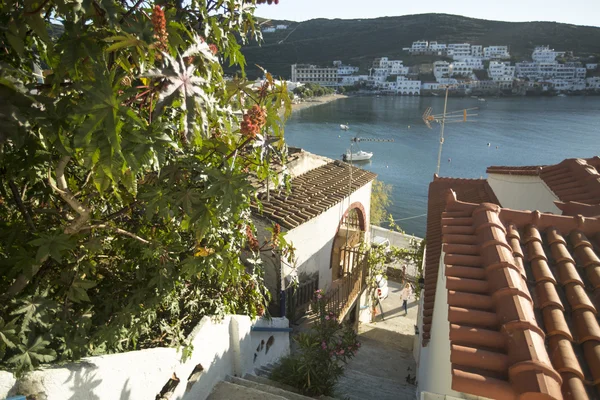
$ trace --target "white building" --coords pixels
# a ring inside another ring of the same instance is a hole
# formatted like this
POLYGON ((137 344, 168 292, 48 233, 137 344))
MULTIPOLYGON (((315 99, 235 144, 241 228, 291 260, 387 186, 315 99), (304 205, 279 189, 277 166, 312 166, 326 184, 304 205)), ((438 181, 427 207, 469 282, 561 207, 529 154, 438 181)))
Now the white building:
POLYGON ((291 66, 291 79, 293 82, 310 83, 314 83, 323 86, 337 86, 339 77, 338 72, 338 68, 334 67, 319 67, 314 65, 302 64, 295 64, 291 66))
POLYGON ((288 29, 288 25, 279 24, 281 25, 277 25, 276 28, 276 29, 280 30, 284 30, 288 29))
POLYGON ((450 75, 450 63, 446 61, 435 61, 433 64, 433 73, 438 83, 441 78, 449 77, 450 75))
POLYGON ((375 58, 372 65, 374 73, 377 71, 376 75, 382 74, 393 75, 408 75, 409 68, 404 66, 402 60, 389 60, 388 57, 375 58))
POLYGON ((484 69, 483 61, 481 57, 473 56, 468 56, 470 57, 465 57, 460 60, 463 64, 464 63, 469 66, 474 70, 477 70, 484 69))
POLYGON ((266 28, 262 28, 262 32, 265 33, 272 33, 276 31, 276 28, 274 27, 264 27, 266 28))
POLYGON ((369 76, 367 75, 351 75, 349 76, 341 76, 340 85, 345 86, 351 86, 355 85, 360 82, 365 82, 369 80, 369 76))
POLYGON ((483 57, 483 46, 481 45, 471 45, 471 56, 476 57, 483 57))
POLYGON ((485 59, 506 59, 510 58, 510 54, 508 50, 508 46, 488 46, 483 49, 483 54, 485 59))
POLYGON ((515 75, 515 71, 516 67, 510 65, 510 62, 505 62, 491 61, 488 68, 488 75, 492 80, 497 81, 503 81, 508 79, 513 80, 515 75))
POLYGON ((339 65, 337 66, 338 70, 338 75, 342 76, 343 75, 351 75, 358 72, 359 71, 359 67, 352 66, 346 65, 339 65))
POLYGON ((536 46, 532 54, 532 59, 534 62, 545 63, 550 63, 555 62, 557 57, 562 56, 566 53, 564 52, 558 52, 553 49, 550 49, 549 46, 536 46))
POLYGON ((587 70, 594 70, 598 69, 598 64, 596 63, 586 63, 585 66, 587 70))
POLYGON ((397 93, 403 95, 420 95, 421 87, 421 81, 417 80, 410 80, 402 76, 398 76, 396 81, 397 93))
POLYGON ((427 54, 429 45, 428 41, 422 40, 421 41, 417 41, 413 42, 411 47, 402 49, 407 51, 412 55, 423 54, 427 54))
POLYGON ((447 49, 447 48, 446 44, 439 43, 435 41, 430 41, 428 49, 430 54, 441 55, 445 53, 447 49))
POLYGON ((452 58, 456 60, 462 57, 466 57, 471 55, 471 48, 470 50, 471 45, 468 43, 461 43, 459 44, 448 44, 447 49, 447 55, 452 58))
POLYGON ((473 67, 464 62, 460 61, 454 61, 450 66, 450 75, 453 76, 457 76, 470 77, 473 73, 473 67))
POLYGON ((600 89, 600 77, 588 77, 590 78, 586 78, 586 89, 589 89, 596 90, 600 89))
POLYGON ((421 88, 423 90, 439 90, 440 88, 440 83, 436 82, 423 82, 421 88))

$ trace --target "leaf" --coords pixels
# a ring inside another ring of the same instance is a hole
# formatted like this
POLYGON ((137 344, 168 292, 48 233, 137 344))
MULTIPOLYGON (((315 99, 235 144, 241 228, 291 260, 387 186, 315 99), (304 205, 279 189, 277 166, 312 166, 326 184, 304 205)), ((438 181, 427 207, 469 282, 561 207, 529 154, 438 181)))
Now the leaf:
POLYGON ((40 12, 29 16, 28 15, 27 21, 29 25, 37 35, 41 38, 44 43, 50 43, 50 38, 45 21, 40 12))
POLYGON ((66 234, 42 234, 40 238, 28 242, 32 245, 39 246, 36 255, 36 260, 40 263, 45 262, 49 256, 58 262, 62 261, 62 253, 73 249, 74 245, 70 240, 71 236, 66 234))
POLYGON ((41 336, 36 337, 30 334, 27 343, 19 344, 17 349, 21 352, 8 360, 8 363, 16 365, 21 369, 30 370, 36 367, 41 363, 45 363, 53 361, 56 357, 56 352, 52 349, 48 348, 50 341, 45 339, 41 336))
POLYGON ((130 193, 135 196, 136 194, 137 196, 137 180, 135 174, 131 173, 131 169, 127 169, 123 175, 123 177, 122 182, 128 191, 130 193))
POLYGON ((194 255, 196 257, 206 257, 210 255, 214 254, 215 250, 211 248, 205 247, 197 247, 195 252, 194 255))
POLYGON ((144 43, 136 37, 132 35, 125 33, 125 36, 112 36, 105 39, 105 41, 110 42, 115 42, 104 51, 108 52, 112 52, 122 48, 145 45, 144 43))
POLYGON ((15 348, 18 342, 16 322, 16 318, 11 321, 7 324, 0 316, 0 360, 5 356, 2 353, 3 349, 10 348, 15 348))

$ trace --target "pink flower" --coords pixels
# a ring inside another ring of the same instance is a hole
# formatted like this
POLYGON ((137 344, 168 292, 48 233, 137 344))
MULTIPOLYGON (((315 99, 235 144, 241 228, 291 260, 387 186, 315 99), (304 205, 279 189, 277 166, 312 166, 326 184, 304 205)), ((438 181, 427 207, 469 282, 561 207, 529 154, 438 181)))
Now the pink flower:
POLYGON ((322 295, 320 294, 318 294, 317 298, 320 299, 322 298, 322 295))
POLYGON ((340 350, 339 354, 343 355, 344 354, 344 350, 342 350, 344 349, 340 350))
POLYGON ((329 320, 331 318, 328 316, 329 315, 325 316, 325 320, 329 320))
POLYGON ((322 348, 325 349, 327 348, 326 342, 324 340, 321 345, 322 348))
POLYGON ((361 344, 359 341, 357 344, 357 347, 360 347, 361 345, 361 344))

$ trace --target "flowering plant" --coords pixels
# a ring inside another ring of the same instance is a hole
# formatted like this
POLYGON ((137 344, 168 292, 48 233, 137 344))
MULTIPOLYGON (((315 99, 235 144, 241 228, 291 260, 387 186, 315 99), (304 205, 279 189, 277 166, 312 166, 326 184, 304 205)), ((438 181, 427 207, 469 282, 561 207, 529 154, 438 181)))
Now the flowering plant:
POLYGON ((343 365, 353 358, 360 347, 356 334, 351 324, 339 321, 337 316, 333 312, 327 311, 326 295, 323 290, 319 289, 315 293, 311 306, 316 318, 314 324, 308 332, 300 333, 294 338, 300 348, 296 353, 282 360, 280 365, 273 373, 272 378, 297 388, 307 395, 332 395, 336 383, 343 374, 343 365))

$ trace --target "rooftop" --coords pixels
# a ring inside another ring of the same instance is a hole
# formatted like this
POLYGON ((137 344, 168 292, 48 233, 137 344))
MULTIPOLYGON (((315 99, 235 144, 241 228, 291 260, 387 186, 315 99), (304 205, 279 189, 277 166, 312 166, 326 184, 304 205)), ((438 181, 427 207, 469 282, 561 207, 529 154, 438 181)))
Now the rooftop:
MULTIPOLYGON (((452 388, 456 391, 493 398, 563 398, 585 399, 600 397, 600 329, 597 318, 597 309, 600 299, 600 261, 598 249, 600 236, 600 219, 504 209, 497 205, 484 202, 464 202, 459 200, 458 192, 447 190, 444 198, 445 210, 440 219, 443 237, 446 286, 448 293, 452 373, 452 388)), ((435 194, 440 196, 441 185, 434 181, 430 187, 430 201, 433 186, 435 194)))
POLYGON ((454 190, 459 200, 477 203, 488 202, 499 204, 497 199, 487 181, 482 179, 465 179, 441 178, 436 175, 429 186, 427 221, 427 247, 425 265, 425 287, 423 313, 423 345, 427 345, 430 335, 438 272, 440 261, 442 238, 442 213, 446 206, 446 192, 450 189, 454 190))
POLYGON ((567 159, 555 165, 525 166, 514 167, 512 166, 492 166, 487 169, 487 174, 499 174, 516 175, 539 176, 546 184, 551 191, 563 202, 577 202, 587 204, 600 204, 600 175, 598 171, 600 167, 600 157, 596 157, 585 159, 579 158, 567 159))
POLYGON ((349 191, 353 192, 364 186, 376 178, 376 174, 350 165, 344 162, 331 161, 292 178, 291 183, 291 190, 288 194, 285 190, 272 190, 269 194, 262 192, 258 195, 258 199, 262 204, 262 212, 256 203, 251 206, 254 213, 278 223, 285 228, 292 229, 318 216, 348 197, 349 191))

